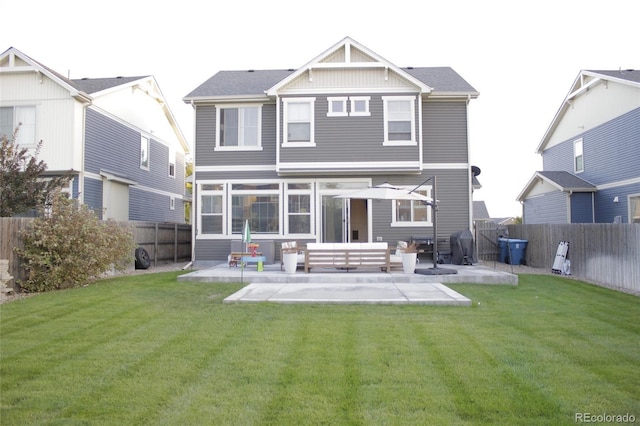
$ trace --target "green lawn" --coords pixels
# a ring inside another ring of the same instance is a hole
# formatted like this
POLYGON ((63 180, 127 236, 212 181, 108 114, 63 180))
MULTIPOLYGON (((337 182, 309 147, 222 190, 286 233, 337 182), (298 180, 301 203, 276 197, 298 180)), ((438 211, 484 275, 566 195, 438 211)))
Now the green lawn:
POLYGON ((238 425, 271 424, 383 425, 573 424, 577 412, 593 415, 632 415, 640 422, 640 298, 555 276, 521 275, 519 286, 454 285, 450 287, 472 299, 473 307, 337 305, 222 304, 223 298, 242 287, 234 284, 177 283, 177 272, 114 278, 83 288, 40 295, 0 305, 0 344, 1 366, 0 425, 148 425, 238 425))

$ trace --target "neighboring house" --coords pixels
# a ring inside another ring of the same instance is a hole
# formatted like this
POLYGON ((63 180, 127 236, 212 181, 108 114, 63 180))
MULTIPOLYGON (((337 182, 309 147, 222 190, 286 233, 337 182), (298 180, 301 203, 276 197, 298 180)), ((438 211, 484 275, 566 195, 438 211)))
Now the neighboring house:
POLYGON ((511 224, 517 223, 514 217, 505 217, 499 218, 491 217, 484 201, 473 201, 473 217, 475 222, 491 222, 499 226, 505 226, 511 224))
POLYGON ((536 172, 517 198, 523 205, 523 222, 528 224, 543 223, 640 223, 640 70, 622 70, 618 71, 581 71, 540 143, 536 152, 542 155, 544 171, 536 172))
POLYGON ((185 183, 185 156, 188 151, 188 146, 153 76, 70 80, 36 61, 12 47, 0 55, 0 133, 11 135, 18 123, 22 123, 18 135, 18 144, 22 147, 34 147, 41 139, 44 143, 38 158, 46 162, 48 175, 71 174, 73 178, 66 190, 73 196, 93 209, 103 218, 180 223, 184 223, 185 183))
POLYGON ((469 157, 468 104, 478 96, 478 92, 450 68, 399 68, 362 45, 347 37, 297 70, 270 70, 220 71, 183 98, 195 108, 194 191, 194 261, 227 259, 231 241, 240 241, 245 220, 249 221, 252 241, 277 247, 282 241, 319 242, 387 242, 391 246, 410 237, 428 237, 433 235, 432 208, 411 201, 355 200, 333 198, 347 192, 386 182, 411 189, 423 184, 417 191, 432 196, 432 176, 436 176, 438 207, 437 227, 439 237, 448 239, 451 233, 472 228, 472 175, 469 157))

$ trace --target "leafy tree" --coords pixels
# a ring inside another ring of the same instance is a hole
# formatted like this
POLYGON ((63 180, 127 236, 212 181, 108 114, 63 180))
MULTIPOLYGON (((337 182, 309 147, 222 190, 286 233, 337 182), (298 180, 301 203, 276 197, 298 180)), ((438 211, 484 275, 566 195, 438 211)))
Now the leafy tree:
POLYGON ((32 209, 42 206, 52 193, 68 184, 70 176, 55 177, 47 180, 41 178, 42 173, 47 170, 46 162, 36 159, 44 142, 40 141, 37 145, 34 152, 31 156, 28 148, 21 148, 16 142, 19 126, 14 132, 10 140, 7 135, 2 135, 0 155, 0 217, 7 217, 26 212, 32 209))
POLYGON ((133 262, 135 245, 131 229, 125 227, 112 220, 102 221, 84 204, 78 206, 77 200, 68 199, 62 192, 53 195, 50 213, 34 220, 32 225, 21 232, 23 247, 15 250, 22 259, 24 267, 29 272, 28 279, 19 283, 23 290, 36 292, 75 287, 86 283, 90 280, 98 277, 113 267, 120 270, 124 269, 133 262))
MULTIPOLYGON (((185 204, 185 221, 187 224, 191 223, 191 208, 192 206, 190 202, 185 204)), ((185 169, 185 177, 193 176, 193 161, 187 161, 185 169)), ((192 195, 193 191, 193 182, 186 182, 186 190, 187 194, 192 195)))

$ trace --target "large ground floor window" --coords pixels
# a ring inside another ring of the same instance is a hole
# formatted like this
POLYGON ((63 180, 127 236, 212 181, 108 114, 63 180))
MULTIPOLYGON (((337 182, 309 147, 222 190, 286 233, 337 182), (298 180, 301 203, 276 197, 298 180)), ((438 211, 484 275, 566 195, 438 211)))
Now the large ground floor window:
MULTIPOLYGON (((281 236, 294 239, 318 238, 323 241, 356 241, 370 236, 373 220, 373 206, 379 206, 377 220, 381 224, 385 221, 392 227, 432 226, 432 209, 418 201, 388 200, 366 201, 356 209, 347 199, 334 197, 350 191, 365 188, 371 185, 370 181, 363 179, 348 178, 344 180, 322 179, 313 180, 295 179, 280 181, 252 181, 200 182, 197 186, 198 194, 196 210, 196 238, 226 239, 239 237, 243 233, 244 225, 248 220, 252 237, 271 238, 281 236), (391 217, 387 211, 389 203, 392 207, 391 217)), ((416 192, 431 198, 431 187, 422 187, 416 192)))

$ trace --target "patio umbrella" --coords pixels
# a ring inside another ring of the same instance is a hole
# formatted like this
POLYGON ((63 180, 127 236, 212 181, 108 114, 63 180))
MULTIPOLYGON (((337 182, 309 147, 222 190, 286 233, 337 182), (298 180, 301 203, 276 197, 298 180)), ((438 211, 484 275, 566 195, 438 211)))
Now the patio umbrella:
POLYGON ((430 198, 415 192, 412 192, 404 188, 397 187, 385 182, 385 183, 358 190, 353 191, 335 196, 333 198, 356 199, 396 200, 422 201, 428 204, 434 201, 430 198))
POLYGON ((244 263, 245 263, 242 258, 243 256, 244 258, 244 253, 248 252, 248 245, 251 241, 251 237, 250 228, 248 220, 246 220, 242 235, 242 240, 243 242, 242 247, 243 253, 241 257, 241 283, 243 283, 243 277, 244 263))

